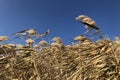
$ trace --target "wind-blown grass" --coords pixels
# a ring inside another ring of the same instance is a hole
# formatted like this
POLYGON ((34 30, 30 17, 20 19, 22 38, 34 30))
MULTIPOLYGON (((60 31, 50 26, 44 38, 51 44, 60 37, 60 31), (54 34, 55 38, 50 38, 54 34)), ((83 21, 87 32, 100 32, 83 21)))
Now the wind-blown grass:
POLYGON ((117 39, 117 41, 113 41, 105 39, 103 40, 99 40, 95 42, 94 42, 91 40, 86 38, 86 40, 82 40, 81 42, 71 45, 67 45, 65 46, 62 42, 58 43, 56 42, 52 43, 47 46, 42 48, 41 46, 37 47, 37 51, 35 47, 23 46, 19 48, 18 47, 14 47, 10 48, 11 47, 5 47, 1 45, 0 50, 0 56, 1 54, 0 61, 0 80, 119 80, 120 78, 120 44, 117 39))

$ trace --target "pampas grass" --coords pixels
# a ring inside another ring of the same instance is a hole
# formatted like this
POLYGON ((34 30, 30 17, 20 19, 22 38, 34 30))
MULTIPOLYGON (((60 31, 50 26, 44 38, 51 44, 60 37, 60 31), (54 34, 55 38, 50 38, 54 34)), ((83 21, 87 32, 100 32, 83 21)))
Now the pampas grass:
MULTIPOLYGON (((2 57, 0 57, 0 79, 3 80, 119 80, 120 78, 120 64, 119 66, 120 58, 120 44, 115 41, 107 40, 99 40, 95 42, 89 39, 84 37, 86 39, 82 41, 84 42, 74 44, 72 45, 65 45, 62 43, 62 39, 58 37, 54 38, 55 42, 51 43, 50 46, 50 47, 41 48, 43 49, 37 47, 41 47, 39 46, 36 47, 37 44, 32 45, 34 41, 32 40, 27 40, 26 43, 34 46, 33 48, 29 47, 26 47, 20 44, 16 44, 15 47, 10 48, 8 48, 12 46, 12 44, 3 44, 1 45, 0 54, 4 56, 2 57), (41 50, 37 51, 35 50, 36 48, 41 50), (10 45, 8 46, 5 45, 10 45)), ((45 41, 41 41, 39 44, 42 46, 47 44, 47 42, 45 41)))

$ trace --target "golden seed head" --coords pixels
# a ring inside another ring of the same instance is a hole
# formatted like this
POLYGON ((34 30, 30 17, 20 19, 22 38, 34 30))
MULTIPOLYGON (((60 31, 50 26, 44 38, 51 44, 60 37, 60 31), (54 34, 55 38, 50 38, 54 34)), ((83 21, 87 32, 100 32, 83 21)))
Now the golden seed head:
POLYGON ((20 49, 24 47, 23 46, 22 44, 16 44, 16 47, 20 49))
POLYGON ((89 18, 87 17, 83 19, 80 19, 84 22, 89 22, 93 21, 89 18))
POLYGON ((62 43, 62 39, 59 37, 54 37, 52 40, 58 43, 62 43))
POLYGON ((73 39, 77 41, 83 41, 87 39, 83 36, 78 36, 73 39))
POLYGON ((85 15, 81 15, 77 17, 76 16, 75 20, 80 20, 86 18, 86 16, 85 15))
POLYGON ((31 29, 27 31, 29 34, 34 35, 38 33, 33 29, 31 29))
POLYGON ((49 44, 44 40, 42 41, 40 41, 39 44, 43 46, 49 44))
POLYGON ((60 47, 58 48, 65 46, 63 44, 59 43, 52 43, 51 46, 54 47, 60 47))
POLYGON ((32 46, 35 48, 36 48, 40 47, 37 45, 32 46))
POLYGON ((0 36, 0 41, 4 41, 10 39, 6 36, 0 36))
MULTIPOLYGON (((81 15, 75 18, 77 19, 75 20, 87 23, 90 25, 96 25, 97 26, 96 22, 89 17, 85 15, 81 15)), ((89 27, 88 25, 87 28, 89 27)))

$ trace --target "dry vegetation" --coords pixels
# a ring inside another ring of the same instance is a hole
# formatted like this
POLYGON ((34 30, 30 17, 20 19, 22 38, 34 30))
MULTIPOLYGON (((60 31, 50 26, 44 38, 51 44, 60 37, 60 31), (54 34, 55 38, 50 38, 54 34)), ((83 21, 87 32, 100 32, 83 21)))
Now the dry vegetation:
POLYGON ((3 44, 3 41, 10 40, 8 37, 4 36, 0 36, 0 43, 1 41, 0 48, 0 80, 120 80, 120 38, 118 37, 113 41, 109 39, 107 39, 95 22, 95 21, 90 18, 87 16, 81 15, 76 18, 76 20, 77 20, 86 26, 87 30, 82 36, 78 36, 73 39, 75 40, 74 44, 68 45, 64 45, 62 39, 58 37, 53 38, 54 43, 53 41, 51 44, 43 39, 43 37, 49 34, 50 30, 49 29, 45 32, 41 34, 40 34, 35 30, 37 29, 30 29, 17 32, 11 35, 11 37, 18 38, 23 38, 27 39, 26 42, 26 46, 25 46, 21 44, 10 44, 12 43, 7 44, 3 44), (93 40, 87 38, 88 34, 91 30, 95 30, 97 31, 91 35, 97 35, 98 39, 97 41, 93 41, 93 40), (35 42, 42 38, 41 42, 35 44, 35 42), (101 37, 102 39, 99 38, 101 37))
MULTIPOLYGON (((81 38, 83 37, 77 37, 78 43, 71 45, 67 45, 65 46, 62 42, 62 40, 58 37, 57 37, 53 39, 55 42, 50 44, 50 46, 47 42, 43 41, 36 45, 31 45, 29 42, 30 46, 23 46, 19 44, 15 45, 9 44, 1 44, 0 49, 0 56, 1 54, 0 61, 0 80, 120 80, 120 43, 119 39, 112 41, 107 39, 99 40, 95 42, 94 42, 91 40, 84 37, 84 39, 81 38)), ((33 42, 34 41, 30 42, 33 43, 33 42)))

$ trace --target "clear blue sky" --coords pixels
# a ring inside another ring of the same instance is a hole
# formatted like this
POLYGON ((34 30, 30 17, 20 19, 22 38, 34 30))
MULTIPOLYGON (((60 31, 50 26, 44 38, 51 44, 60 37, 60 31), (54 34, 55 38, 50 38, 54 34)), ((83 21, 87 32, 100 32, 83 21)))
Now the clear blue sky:
POLYGON ((51 34, 51 38, 58 36, 62 38, 66 44, 70 43, 73 39, 74 37, 79 35, 86 31, 85 30, 82 24, 78 23, 75 19, 78 15, 84 14, 89 16, 94 19, 105 34, 112 38, 120 35, 120 0, 0 0, 0 35, 5 35, 7 36, 15 32, 26 29, 31 28, 37 28, 37 30, 41 33, 49 29, 51 30, 50 36, 51 34))

